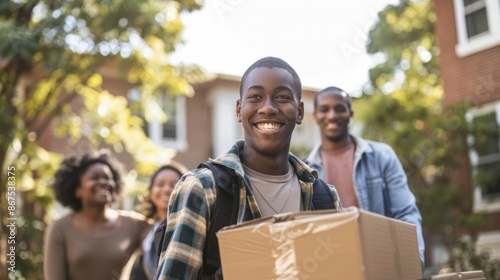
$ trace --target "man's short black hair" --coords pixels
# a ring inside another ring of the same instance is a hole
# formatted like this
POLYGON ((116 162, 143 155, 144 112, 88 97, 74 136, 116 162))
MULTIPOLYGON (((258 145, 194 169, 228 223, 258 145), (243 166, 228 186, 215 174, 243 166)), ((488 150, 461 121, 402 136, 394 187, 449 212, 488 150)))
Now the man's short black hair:
POLYGON ((351 108, 352 103, 352 99, 351 97, 347 92, 340 88, 334 86, 330 86, 316 93, 314 97, 314 108, 316 111, 318 100, 318 96, 325 92, 333 92, 337 93, 343 97, 347 104, 350 110, 351 108))
POLYGON ((240 98, 242 97, 243 89, 243 85, 249 73, 253 70, 257 68, 279 68, 283 69, 287 71, 292 75, 295 88, 299 102, 301 99, 301 93, 302 87, 300 79, 298 75, 294 69, 286 62, 279 58, 270 56, 262 58, 255 62, 246 70, 241 79, 240 88, 240 98))

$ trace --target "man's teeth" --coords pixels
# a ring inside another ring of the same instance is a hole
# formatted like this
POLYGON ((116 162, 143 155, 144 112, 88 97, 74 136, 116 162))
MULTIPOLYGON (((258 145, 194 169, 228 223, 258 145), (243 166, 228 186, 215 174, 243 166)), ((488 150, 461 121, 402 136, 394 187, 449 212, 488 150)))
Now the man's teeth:
POLYGON ((280 126, 279 124, 269 123, 259 123, 258 125, 257 123, 257 128, 261 130, 274 130, 279 128, 280 126))

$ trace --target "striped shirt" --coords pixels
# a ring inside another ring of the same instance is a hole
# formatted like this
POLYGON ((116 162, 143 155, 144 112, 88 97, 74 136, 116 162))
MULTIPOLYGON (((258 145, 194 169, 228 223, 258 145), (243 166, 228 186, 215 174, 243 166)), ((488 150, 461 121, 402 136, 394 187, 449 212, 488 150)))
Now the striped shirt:
MULTIPOLYGON (((197 279, 203 266, 203 253, 207 230, 216 198, 216 187, 213 173, 207 167, 193 170, 184 175, 177 184, 171 196, 169 206, 169 213, 164 241, 162 246, 156 279, 197 279)), ((237 221, 238 223, 262 217, 252 191, 250 182, 244 172, 239 156, 240 151, 243 147, 244 142, 240 139, 227 153, 218 157, 212 161, 233 169, 241 181, 240 188, 239 208, 237 221)), ((318 176, 317 172, 309 167, 299 159, 290 153, 289 160, 297 175, 301 187, 302 209, 311 211, 313 182, 318 176)), ((333 209, 340 210, 341 206, 337 199, 333 209)), ((222 274, 219 268, 215 278, 222 279, 222 274)), ((332 191, 337 198, 336 190, 331 186, 332 191)))

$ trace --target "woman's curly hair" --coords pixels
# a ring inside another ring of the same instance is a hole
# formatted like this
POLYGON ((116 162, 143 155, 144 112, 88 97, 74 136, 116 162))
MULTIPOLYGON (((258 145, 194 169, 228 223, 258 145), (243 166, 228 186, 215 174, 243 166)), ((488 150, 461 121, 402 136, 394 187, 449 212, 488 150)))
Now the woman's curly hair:
POLYGON ((189 171, 185 166, 179 163, 174 161, 170 161, 169 163, 162 166, 158 169, 155 172, 152 176, 148 188, 148 195, 144 198, 143 205, 139 207, 147 218, 152 218, 157 214, 157 209, 153 202, 151 201, 150 196, 151 190, 153 186, 155 180, 159 173, 165 170, 171 170, 179 174, 180 178, 189 171))
POLYGON ((102 150, 97 152, 77 157, 73 156, 65 159, 58 170, 55 175, 55 181, 53 187, 55 194, 56 200, 60 202, 63 206, 68 206, 75 212, 82 210, 82 204, 80 199, 75 196, 75 191, 80 185, 81 176, 85 173, 88 168, 94 164, 99 163, 107 165, 111 171, 116 185, 112 192, 113 201, 117 200, 121 192, 122 188, 121 170, 111 157, 108 152, 102 150))

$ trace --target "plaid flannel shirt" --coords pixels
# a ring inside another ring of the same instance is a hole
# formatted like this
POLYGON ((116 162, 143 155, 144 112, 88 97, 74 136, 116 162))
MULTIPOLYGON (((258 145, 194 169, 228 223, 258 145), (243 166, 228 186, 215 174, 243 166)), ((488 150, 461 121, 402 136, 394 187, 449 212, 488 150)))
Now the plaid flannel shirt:
MULTIPOLYGON (((164 242, 162 246, 156 279, 197 279, 203 267, 203 254, 208 224, 214 205, 216 197, 216 188, 213 174, 208 168, 194 169, 181 178, 171 195, 164 242)), ((238 223, 262 217, 252 191, 251 185, 244 173, 239 154, 244 144, 244 140, 240 140, 225 154, 220 156, 213 161, 233 169, 241 180, 238 217, 238 223)), ((289 159, 298 177, 301 188, 301 197, 304 210, 311 210, 312 198, 312 183, 318 176, 317 172, 309 167, 290 152, 289 159)), ((341 206, 338 199, 335 204, 335 209, 340 210, 341 206)), ((219 269, 215 278, 222 279, 221 269, 219 269)), ((337 198, 335 187, 331 186, 332 190, 337 198)))

